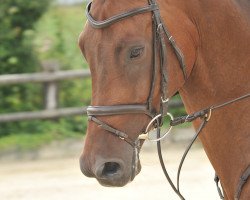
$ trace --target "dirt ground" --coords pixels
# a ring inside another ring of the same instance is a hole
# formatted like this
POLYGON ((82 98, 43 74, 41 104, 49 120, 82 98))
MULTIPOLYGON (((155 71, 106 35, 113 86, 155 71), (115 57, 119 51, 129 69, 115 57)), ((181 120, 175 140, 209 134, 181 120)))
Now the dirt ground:
MULTIPOLYGON (((82 141, 69 141, 62 143, 55 143, 37 152, 33 152, 20 158, 21 154, 17 155, 10 155, 6 157, 0 158, 0 200, 7 200, 94 200, 98 199, 107 200, 114 199, 125 200, 129 199, 136 200, 177 200, 179 199, 171 189, 161 170, 156 151, 156 145, 148 141, 144 146, 141 153, 142 171, 133 182, 122 188, 106 188, 99 185, 96 180, 85 177, 81 174, 78 162, 78 158, 82 148, 82 141)), ((215 185, 213 181, 214 171, 209 162, 200 144, 196 143, 188 156, 183 168, 181 176, 181 191, 187 200, 214 200, 219 199, 215 185)), ((174 132, 176 137, 172 138, 168 138, 168 142, 164 142, 164 156, 167 167, 172 177, 175 177, 180 158, 187 144, 187 140, 194 132, 189 129, 182 129, 174 132)))

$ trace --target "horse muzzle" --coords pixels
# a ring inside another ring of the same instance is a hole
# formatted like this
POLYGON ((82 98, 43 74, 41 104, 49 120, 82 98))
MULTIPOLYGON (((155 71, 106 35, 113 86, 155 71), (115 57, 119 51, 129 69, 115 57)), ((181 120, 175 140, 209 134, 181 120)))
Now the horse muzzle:
MULTIPOLYGON (((131 164, 129 164, 120 159, 110 159, 106 160, 98 159, 96 163, 91 166, 87 160, 82 156, 81 155, 80 162, 80 167, 83 174, 88 177, 92 178, 96 178, 99 183, 103 186, 110 187, 120 187, 124 186, 130 182, 134 179, 134 174, 133 176, 131 164)), ((141 166, 140 162, 138 162, 136 168, 135 175, 139 174, 140 170, 141 170, 141 166)))

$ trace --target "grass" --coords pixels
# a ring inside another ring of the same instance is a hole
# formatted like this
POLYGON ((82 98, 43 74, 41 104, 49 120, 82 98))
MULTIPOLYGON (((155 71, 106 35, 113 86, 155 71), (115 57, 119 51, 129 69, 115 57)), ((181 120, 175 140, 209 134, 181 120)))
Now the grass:
MULTIPOLYGON (((18 149, 19 151, 23 151, 36 149, 51 142, 55 140, 62 140, 68 138, 79 138, 79 139, 83 137, 83 132, 86 128, 87 119, 81 116, 77 116, 69 118, 63 118, 56 120, 52 122, 48 120, 43 121, 35 120, 32 122, 32 126, 29 133, 22 132, 21 133, 22 129, 20 129, 20 133, 16 134, 11 134, 0 138, 0 151, 5 151, 18 149), (76 127, 76 123, 69 123, 70 120, 74 122, 77 121, 80 127, 76 127)), ((30 122, 23 122, 23 126, 30 126, 30 122)))
POLYGON ((16 135, 12 135, 5 137, 1 138, 0 143, 0 151, 16 150, 16 149, 20 151, 34 150, 55 140, 62 140, 66 138, 82 138, 82 135, 79 133, 73 132, 69 134, 66 135, 50 132, 48 133, 41 133, 33 134, 23 133, 16 135))
POLYGON ((26 150, 31 150, 39 147, 44 144, 46 144, 54 140, 54 135, 50 133, 42 134, 33 134, 35 135, 24 133, 20 133, 22 134, 15 135, 11 135, 1 138, 0 143, 0 150, 3 151, 15 149, 26 150))

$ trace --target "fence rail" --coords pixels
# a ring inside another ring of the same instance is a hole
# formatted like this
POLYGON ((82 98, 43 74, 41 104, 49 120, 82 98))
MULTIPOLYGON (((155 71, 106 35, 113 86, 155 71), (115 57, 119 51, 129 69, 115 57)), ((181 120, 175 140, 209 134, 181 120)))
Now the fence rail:
POLYGON ((73 108, 60 108, 53 110, 31 111, 33 112, 20 112, 16 113, 4 114, 0 115, 0 123, 8 122, 21 121, 26 121, 40 119, 40 120, 47 119, 55 119, 61 117, 71 116, 80 115, 86 114, 86 107, 77 107, 73 108))
POLYGON ((68 70, 66 71, 44 72, 39 73, 27 74, 21 74, 1 75, 0 78, 0 85, 7 85, 25 83, 31 83, 52 82, 64 80, 74 79, 79 78, 83 78, 90 77, 90 73, 89 70, 68 70))
MULTIPOLYGON (((89 70, 75 70, 59 71, 55 68, 51 69, 52 68, 44 70, 46 72, 27 74, 20 74, 4 75, 0 75, 0 85, 6 85, 26 83, 43 83, 46 89, 44 99, 45 97, 45 103, 44 110, 39 111, 23 112, 0 114, 0 123, 12 122, 17 121, 22 121, 40 119, 54 119, 62 117, 78 115, 82 115, 86 114, 86 107, 57 108, 57 89, 58 81, 73 79, 82 78, 87 78, 91 76, 89 70)), ((181 101, 170 101, 170 107, 182 107, 183 105, 181 101)))

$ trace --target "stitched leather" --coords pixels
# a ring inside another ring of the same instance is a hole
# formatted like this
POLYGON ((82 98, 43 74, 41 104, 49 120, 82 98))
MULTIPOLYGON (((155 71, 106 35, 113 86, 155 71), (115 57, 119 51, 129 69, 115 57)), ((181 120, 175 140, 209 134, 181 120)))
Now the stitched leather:
POLYGON ((97 21, 92 17, 90 13, 90 10, 92 3, 91 1, 87 6, 86 13, 88 20, 90 23, 92 27, 97 28, 105 28, 115 23, 125 19, 129 17, 135 16, 136 15, 145 13, 157 10, 159 9, 157 5, 156 4, 152 4, 141 8, 136 8, 118 15, 113 16, 105 20, 101 21, 97 21))
POLYGON ((147 105, 142 105, 144 104, 139 105, 134 104, 130 105, 122 105, 104 106, 88 106, 87 109, 87 115, 90 116, 106 116, 115 115, 132 114, 145 114, 151 117, 153 117, 151 113, 149 112, 148 107, 147 105))
POLYGON ((246 170, 245 170, 243 174, 240 178, 237 190, 236 191, 234 199, 237 200, 241 199, 240 198, 241 193, 244 185, 247 181, 250 176, 250 164, 246 170))

